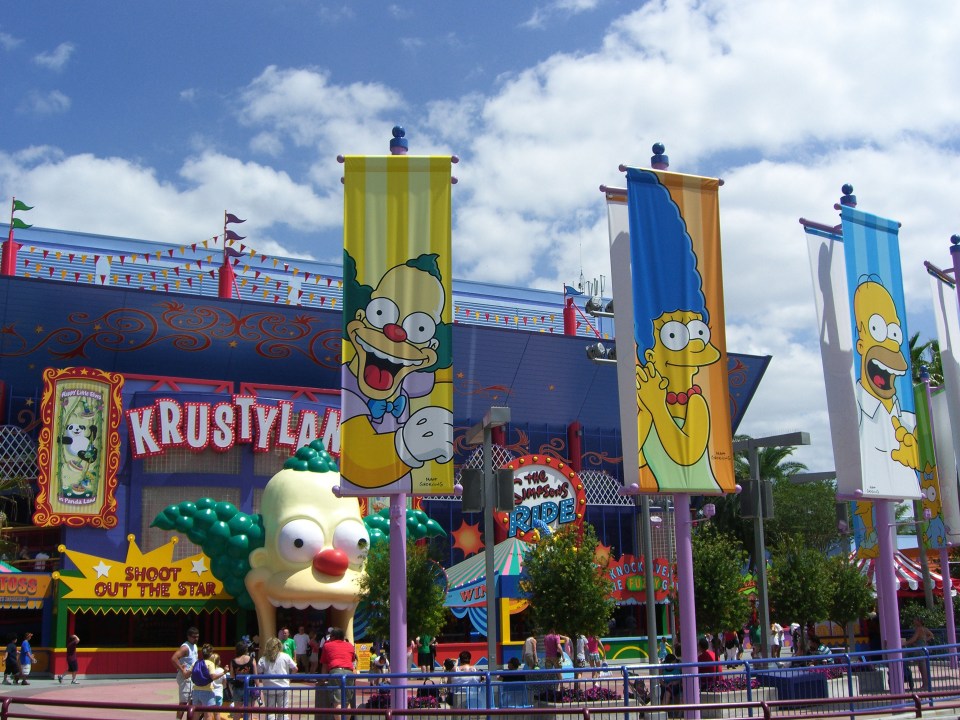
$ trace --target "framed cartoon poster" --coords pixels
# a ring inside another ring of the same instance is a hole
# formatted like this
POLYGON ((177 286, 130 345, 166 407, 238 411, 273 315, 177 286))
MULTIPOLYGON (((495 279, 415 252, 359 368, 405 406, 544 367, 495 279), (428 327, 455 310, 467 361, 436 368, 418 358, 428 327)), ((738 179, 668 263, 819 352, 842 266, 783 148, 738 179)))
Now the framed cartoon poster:
POLYGON ((81 367, 62 369, 46 369, 43 374, 44 385, 40 411, 42 424, 39 440, 38 457, 40 490, 37 497, 34 523, 39 526, 69 525, 74 527, 86 525, 108 529, 117 525, 115 492, 120 461, 119 425, 122 413, 121 403, 122 375, 81 367))

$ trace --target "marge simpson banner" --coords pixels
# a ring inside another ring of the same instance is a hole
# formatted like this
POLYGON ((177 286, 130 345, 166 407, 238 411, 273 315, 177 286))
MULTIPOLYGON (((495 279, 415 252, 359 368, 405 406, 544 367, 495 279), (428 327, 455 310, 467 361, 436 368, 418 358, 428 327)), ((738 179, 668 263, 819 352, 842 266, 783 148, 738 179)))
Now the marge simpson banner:
POLYGON ((920 467, 919 443, 915 434, 916 422, 899 250, 898 223, 844 205, 841 210, 842 228, 853 345, 854 392, 859 410, 859 440, 864 498, 916 499, 921 496, 917 472, 920 467))
POLYGON ((653 492, 727 493, 735 490, 724 321, 717 180, 629 168, 627 174, 636 361, 635 377, 641 491, 653 492))
POLYGON ((347 494, 382 495, 397 493, 452 493, 453 485, 451 265, 451 158, 403 156, 371 157, 354 156, 345 158, 343 334, 341 449, 342 490, 347 494))

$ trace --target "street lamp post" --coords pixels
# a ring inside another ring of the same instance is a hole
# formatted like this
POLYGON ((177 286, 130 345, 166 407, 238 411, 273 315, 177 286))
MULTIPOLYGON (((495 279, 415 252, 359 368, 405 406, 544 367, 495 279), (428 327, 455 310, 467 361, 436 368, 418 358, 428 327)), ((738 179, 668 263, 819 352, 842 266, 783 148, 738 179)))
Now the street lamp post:
POLYGON ((762 484, 765 480, 760 476, 759 457, 759 449, 765 447, 790 447, 810 444, 810 435, 803 431, 781 435, 758 438, 748 438, 733 442, 733 451, 738 452, 747 451, 749 461, 754 513, 754 530, 755 538, 754 559, 756 570, 756 582, 760 615, 761 645, 763 657, 770 658, 770 620, 765 551, 764 524, 764 494, 762 484))
POLYGON ((494 479, 492 453, 492 429, 505 425, 510 422, 510 407, 490 407, 481 422, 471 427, 467 433, 466 440, 468 444, 483 443, 482 458, 483 469, 484 525, 485 541, 484 546, 486 573, 487 643, 488 647, 488 671, 495 671, 497 663, 497 648, 498 630, 497 601, 495 570, 495 538, 494 513, 497 503, 497 488, 494 479))

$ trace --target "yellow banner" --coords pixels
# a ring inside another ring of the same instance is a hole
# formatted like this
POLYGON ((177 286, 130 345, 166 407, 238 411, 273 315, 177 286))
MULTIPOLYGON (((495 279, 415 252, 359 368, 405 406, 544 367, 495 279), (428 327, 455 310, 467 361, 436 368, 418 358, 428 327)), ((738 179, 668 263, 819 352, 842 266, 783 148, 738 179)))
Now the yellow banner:
POLYGON ((173 538, 166 544, 146 554, 141 553, 133 535, 129 535, 127 555, 124 560, 105 558, 70 550, 61 545, 59 549, 77 566, 81 576, 55 572, 53 576, 70 588, 62 597, 71 600, 93 600, 105 603, 113 601, 162 601, 167 600, 186 601, 223 600, 232 597, 224 591, 222 583, 214 577, 210 569, 210 559, 202 553, 178 560, 173 560, 173 552, 177 539, 173 538))
POLYGON ((453 492, 452 423, 451 157, 354 156, 345 158, 343 334, 342 357, 341 490, 350 495, 439 494, 453 492))

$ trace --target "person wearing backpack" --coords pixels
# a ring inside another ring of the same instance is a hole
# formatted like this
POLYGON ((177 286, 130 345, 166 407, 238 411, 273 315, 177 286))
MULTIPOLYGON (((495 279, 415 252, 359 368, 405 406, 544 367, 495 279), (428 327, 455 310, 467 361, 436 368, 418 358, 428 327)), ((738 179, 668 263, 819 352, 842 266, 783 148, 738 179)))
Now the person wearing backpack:
POLYGON ((218 706, 214 685, 215 681, 222 678, 226 673, 224 669, 217 666, 210 658, 215 654, 212 645, 206 643, 200 650, 200 657, 194 665, 191 672, 191 679, 193 687, 192 703, 196 706, 218 706))

